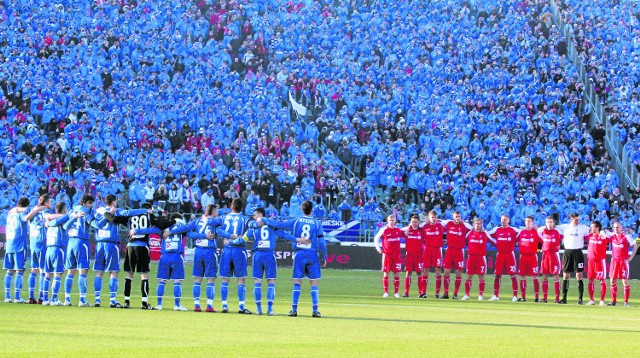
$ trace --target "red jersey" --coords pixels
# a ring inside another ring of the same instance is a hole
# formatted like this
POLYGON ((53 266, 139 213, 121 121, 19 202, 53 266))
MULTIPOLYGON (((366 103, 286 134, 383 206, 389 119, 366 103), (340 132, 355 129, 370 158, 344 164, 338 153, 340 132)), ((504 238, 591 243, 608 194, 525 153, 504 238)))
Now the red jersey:
POLYGON ((463 222, 457 223, 451 221, 446 224, 445 228, 445 232, 447 236, 447 244, 449 248, 458 249, 464 249, 466 242, 466 237, 469 231, 469 229, 465 226, 463 222))
POLYGON ((624 234, 619 235, 615 234, 609 238, 612 244, 612 259, 621 260, 627 260, 629 257, 629 250, 632 245, 632 239, 630 239, 624 234))
POLYGON ((487 242, 492 241, 486 231, 470 231, 467 236, 468 248, 468 254, 473 255, 486 256, 487 248, 487 242))
POLYGON ((382 249, 385 254, 390 255, 399 255, 401 252, 401 239, 406 237, 403 231, 399 228, 396 227, 392 228, 386 227, 383 228, 382 239, 382 249))
POLYGON ((421 228, 415 229, 412 227, 410 225, 406 233, 405 247, 407 256, 421 257, 423 253, 425 241, 425 236, 424 232, 421 228))
POLYGON ((505 228, 503 227, 499 227, 491 231, 491 235, 496 241, 496 248, 499 253, 513 253, 517 239, 518 232, 514 228, 510 227, 505 228))
POLYGON ((439 221, 433 224, 427 222, 422 228, 424 231, 426 239, 426 246, 431 247, 442 247, 444 244, 443 236, 445 231, 443 226, 439 221))
POLYGON ((538 244, 542 242, 542 240, 537 231, 538 230, 531 228, 533 229, 524 229, 518 234, 519 246, 520 253, 527 255, 536 254, 538 249, 538 244))
POLYGON ((598 234, 589 234, 586 238, 588 242, 588 260, 602 260, 606 259, 606 254, 609 238, 603 238, 598 234))
POLYGON ((559 252, 560 244, 562 240, 562 236, 557 229, 548 230, 546 227, 538 230, 543 242, 542 249, 543 252, 555 253, 559 252))

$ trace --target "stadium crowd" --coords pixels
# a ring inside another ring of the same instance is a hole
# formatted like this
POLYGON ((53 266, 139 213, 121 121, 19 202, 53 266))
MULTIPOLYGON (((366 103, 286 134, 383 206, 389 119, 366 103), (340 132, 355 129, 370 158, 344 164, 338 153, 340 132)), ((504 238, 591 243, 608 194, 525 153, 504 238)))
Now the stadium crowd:
POLYGON ((563 220, 576 211, 586 220, 598 219, 608 228, 614 219, 637 233, 640 210, 639 188, 629 200, 620 193, 620 183, 602 143, 603 128, 587 128, 583 120, 582 83, 564 52, 566 44, 553 24, 546 1, 424 2, 346 1, 331 2, 293 1, 174 1, 161 3, 126 1, 64 1, 24 12, 27 2, 9 1, 2 6, 0 80, 2 103, 0 223, 20 196, 27 196, 35 203, 39 194, 50 193, 55 201, 76 205, 85 193, 94 195, 99 206, 107 194, 122 195, 127 206, 137 209, 143 202, 157 203, 170 211, 197 212, 214 202, 228 212, 230 201, 241 196, 246 202, 246 213, 263 206, 270 217, 298 216, 301 201, 314 200, 316 217, 363 220, 370 229, 383 219, 383 212, 396 211, 401 222, 408 222, 410 212, 434 210, 448 220, 455 208, 467 219, 479 217, 496 226, 504 213, 519 227, 530 214, 541 225, 549 214, 563 220), (289 96, 309 110, 303 117, 289 108, 289 96))
POLYGON ((630 158, 640 171, 640 120, 638 104, 640 90, 638 80, 640 61, 640 32, 638 25, 640 18, 640 7, 637 2, 627 1, 606 2, 602 1, 588 2, 567 0, 558 2, 561 7, 563 20, 571 26, 580 56, 586 67, 590 78, 612 124, 630 158))

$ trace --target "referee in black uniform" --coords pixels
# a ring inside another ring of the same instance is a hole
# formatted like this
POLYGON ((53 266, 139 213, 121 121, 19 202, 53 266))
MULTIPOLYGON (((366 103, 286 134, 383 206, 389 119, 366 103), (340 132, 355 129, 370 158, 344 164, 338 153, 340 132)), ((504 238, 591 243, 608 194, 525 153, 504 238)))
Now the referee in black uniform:
POLYGON ((572 273, 574 273, 578 284, 579 298, 577 303, 582 305, 583 301, 584 286, 583 282, 584 258, 583 249, 585 245, 585 237, 589 235, 590 231, 590 227, 579 224, 580 216, 576 212, 569 215, 570 220, 569 224, 560 225, 556 227, 563 236, 563 244, 564 248, 563 261, 562 299, 558 302, 561 304, 567 304, 567 295, 569 288, 569 281, 572 273))

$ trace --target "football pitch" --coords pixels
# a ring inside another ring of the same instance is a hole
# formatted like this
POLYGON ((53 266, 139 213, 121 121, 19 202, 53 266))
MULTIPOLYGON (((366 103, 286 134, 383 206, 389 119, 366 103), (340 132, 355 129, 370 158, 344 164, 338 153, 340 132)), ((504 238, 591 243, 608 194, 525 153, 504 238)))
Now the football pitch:
MULTIPOLYGON (((633 280, 631 307, 576 306, 576 282, 572 281, 569 305, 560 305, 529 302, 515 303, 510 301, 510 282, 502 287, 503 301, 487 302, 492 292, 493 278, 488 279, 484 302, 477 302, 477 283, 473 285, 471 301, 437 300, 433 298, 434 280, 429 281, 429 299, 417 299, 415 277, 410 298, 382 298, 380 272, 324 270, 320 288, 320 309, 324 318, 312 318, 308 281, 303 283, 298 318, 289 317, 291 288, 291 269, 280 269, 275 307, 276 317, 237 314, 236 282, 231 282, 229 300, 231 313, 194 313, 190 278, 183 282, 183 303, 191 312, 173 312, 173 283, 167 284, 163 311, 145 311, 140 309, 139 276, 133 281, 132 310, 104 308, 109 296, 102 293, 103 308, 53 307, 0 303, 0 355, 6 357, 29 356, 245 356, 259 357, 287 356, 454 356, 593 356, 601 354, 631 357, 640 346, 636 334, 640 334, 640 285, 633 280)), ((253 283, 247 282, 247 307, 254 312, 253 283)), ((156 279, 151 279, 150 303, 155 304, 156 279)), ((216 285, 215 309, 220 310, 219 279, 216 285)), ((93 279, 89 276, 89 301, 93 302, 93 279)), ((118 301, 122 302, 123 280, 121 276, 118 301)), ((77 284, 75 280, 73 302, 77 306, 77 284)), ((263 284, 263 301, 266 309, 266 284, 263 284)), ((528 293, 532 298, 532 286, 529 282, 528 293)), ((206 303, 203 288, 202 303, 206 303)))

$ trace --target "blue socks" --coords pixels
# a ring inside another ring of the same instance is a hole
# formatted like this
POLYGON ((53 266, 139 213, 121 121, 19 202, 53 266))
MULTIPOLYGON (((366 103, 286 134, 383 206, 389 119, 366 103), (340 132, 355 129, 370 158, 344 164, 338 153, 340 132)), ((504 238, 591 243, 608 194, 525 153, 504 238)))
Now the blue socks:
POLYGON ((39 300, 44 300, 44 287, 45 273, 40 273, 39 280, 39 300))
POLYGON ((294 283, 292 293, 292 311, 297 311, 298 304, 300 296, 301 290, 301 285, 298 283, 294 283))
POLYGON ((4 279, 4 281, 5 299, 11 299, 11 294, 10 294, 12 278, 13 276, 11 272, 7 271, 7 272, 4 279))
POLYGON ((21 291, 23 287, 23 272, 17 272, 14 284, 15 292, 15 299, 20 301, 21 297, 21 291))
POLYGON ((255 283, 254 286, 254 298, 257 308, 257 312, 260 313, 262 312, 261 295, 262 297, 261 287, 261 283, 255 283))
POLYGON ((31 272, 28 278, 28 283, 29 299, 34 300, 35 300, 35 296, 36 280, 38 275, 36 274, 37 273, 31 272))
POLYGON ((269 284, 268 285, 267 292, 268 312, 274 311, 273 310, 273 305, 275 298, 276 291, 275 288, 275 284, 271 283, 269 284))
POLYGON ((49 299, 49 294, 48 296, 51 280, 50 278, 45 276, 43 280, 43 299, 44 301, 48 301, 49 299))
POLYGON ((87 278, 86 274, 81 274, 79 275, 78 284, 80 298, 80 302, 82 303, 86 303, 87 283, 87 278))
POLYGON ((207 303, 207 307, 209 307, 213 308, 213 303, 215 295, 215 284, 213 283, 207 283, 206 289, 207 303))
POLYGON ((157 302, 158 306, 161 306, 165 289, 165 282, 161 281, 158 284, 156 293, 157 295, 157 302))
POLYGON ((194 282, 193 287, 193 291, 194 305, 197 307, 201 306, 200 305, 201 285, 201 283, 199 282, 194 282))
POLYGON ((101 300, 101 293, 102 281, 102 277, 95 276, 97 277, 94 278, 94 282, 95 300, 96 304, 100 304, 101 300))
POLYGON ((116 278, 110 278, 109 282, 110 296, 110 301, 113 305, 114 304, 116 303, 116 299, 118 288, 118 279, 116 278))
POLYGON ((245 309, 246 291, 245 284, 238 284, 237 291, 238 291, 239 309, 239 310, 243 310, 245 309))
POLYGON ((55 276, 53 277, 52 292, 52 296, 51 300, 54 301, 55 301, 58 299, 58 295, 61 284, 61 277, 55 276))
POLYGON ((73 282, 74 275, 68 274, 65 279, 64 287, 65 295, 65 301, 71 302, 71 293, 73 282))
POLYGON ((182 289, 181 284, 180 282, 174 282, 174 294, 175 306, 180 306, 181 297, 182 293, 182 289))
POLYGON ((221 285, 220 292, 221 296, 222 306, 224 308, 228 308, 228 302, 227 304, 228 294, 228 282, 224 282, 224 280, 221 285))
POLYGON ((313 312, 315 312, 318 310, 319 298, 319 290, 318 286, 312 286, 311 289, 311 295, 313 312))

